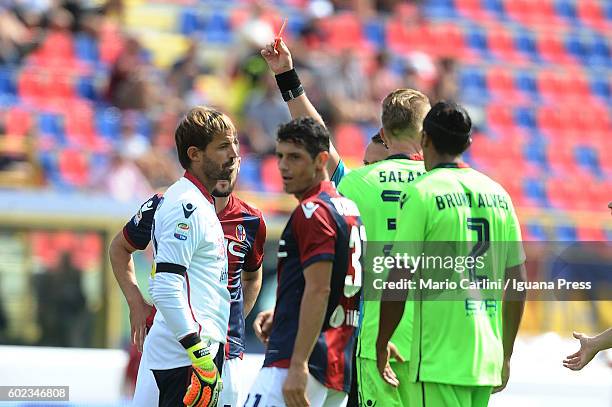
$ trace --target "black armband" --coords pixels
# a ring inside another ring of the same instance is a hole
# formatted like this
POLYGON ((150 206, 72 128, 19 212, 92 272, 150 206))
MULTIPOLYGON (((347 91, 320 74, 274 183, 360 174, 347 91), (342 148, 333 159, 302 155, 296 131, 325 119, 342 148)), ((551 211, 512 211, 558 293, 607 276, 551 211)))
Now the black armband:
POLYGON ((296 98, 304 93, 304 89, 301 84, 299 77, 294 69, 289 70, 291 71, 284 72, 275 76, 276 81, 278 87, 285 102, 296 98))
POLYGON ((184 348, 188 349, 200 342, 201 342, 201 338, 195 333, 190 333, 184 337, 179 341, 184 348))

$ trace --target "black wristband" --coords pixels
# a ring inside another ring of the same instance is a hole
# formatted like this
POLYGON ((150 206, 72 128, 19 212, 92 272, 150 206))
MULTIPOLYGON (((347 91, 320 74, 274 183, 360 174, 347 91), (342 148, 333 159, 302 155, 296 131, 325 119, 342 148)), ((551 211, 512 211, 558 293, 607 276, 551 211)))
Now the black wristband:
POLYGON ((184 348, 188 349, 200 342, 201 342, 201 338, 195 333, 190 333, 184 337, 179 341, 184 348))
POLYGON ((282 73, 275 76, 276 82, 279 89, 281 93, 287 92, 297 88, 301 86, 301 82, 297 73, 295 69, 290 70, 282 73))
POLYGON ((301 95, 305 92, 303 87, 301 86, 303 85, 299 85, 298 87, 285 92, 280 93, 282 96, 284 101, 287 102, 291 100, 296 98, 301 95))

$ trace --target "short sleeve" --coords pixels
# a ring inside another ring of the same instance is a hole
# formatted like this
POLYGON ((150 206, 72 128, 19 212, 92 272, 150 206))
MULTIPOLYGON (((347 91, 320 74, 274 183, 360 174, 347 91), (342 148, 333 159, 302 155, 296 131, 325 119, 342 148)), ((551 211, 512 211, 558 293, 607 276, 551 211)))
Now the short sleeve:
POLYGON ((526 258, 522 242, 522 236, 519 222, 513 205, 508 196, 508 200, 510 203, 509 208, 510 214, 507 220, 507 236, 506 240, 507 244, 506 268, 513 267, 524 263, 526 258))
POLYGON ((190 202, 175 202, 172 207, 168 208, 162 212, 158 211, 155 216, 154 227, 156 272, 170 272, 178 274, 184 274, 191 262, 193 256, 199 245, 202 236, 206 230, 203 208, 198 208, 190 202), (189 213, 190 208, 195 208, 189 213))
POLYGON ((245 260, 245 265, 244 270, 247 272, 253 272, 258 270, 261 266, 263 261, 264 253, 264 246, 267 232, 265 220, 260 213, 259 220, 259 224, 252 246, 251 250, 247 253, 247 257, 245 260))
POLYGON ((123 234, 127 241, 135 248, 139 250, 144 250, 148 245, 151 239, 151 233, 153 222, 153 218, 161 198, 161 194, 156 194, 142 204, 139 210, 123 228, 123 234))
POLYGON ((336 230, 336 224, 328 209, 322 204, 310 201, 300 205, 296 210, 292 218, 292 229, 297 243, 300 256, 300 262, 303 269, 316 262, 321 261, 331 261, 335 258, 336 230))
POLYGON ((344 177, 349 171, 345 166, 344 161, 340 160, 334 172, 331 177, 331 181, 335 184, 333 185, 339 186, 341 182, 344 177))

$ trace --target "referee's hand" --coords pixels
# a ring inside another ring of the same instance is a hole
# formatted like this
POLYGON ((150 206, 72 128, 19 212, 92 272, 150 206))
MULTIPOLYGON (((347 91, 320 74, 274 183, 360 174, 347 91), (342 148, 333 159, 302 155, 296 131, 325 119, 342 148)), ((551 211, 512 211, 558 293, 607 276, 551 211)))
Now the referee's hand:
POLYGON ((275 47, 275 42, 268 43, 265 48, 261 50, 261 54, 274 74, 277 75, 284 72, 290 71, 293 67, 292 57, 290 52, 283 40, 281 39, 276 50, 275 47))

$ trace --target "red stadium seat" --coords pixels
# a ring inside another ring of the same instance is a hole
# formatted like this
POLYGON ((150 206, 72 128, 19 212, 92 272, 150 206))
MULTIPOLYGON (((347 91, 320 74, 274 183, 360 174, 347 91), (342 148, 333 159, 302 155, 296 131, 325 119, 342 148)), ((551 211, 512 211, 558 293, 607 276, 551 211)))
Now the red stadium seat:
POLYGON ((612 28, 612 24, 607 21, 602 9, 600 1, 590 0, 581 0, 576 2, 576 7, 578 16, 585 24, 602 31, 612 28))
POLYGON ((364 136, 361 130, 358 126, 348 124, 344 124, 337 127, 335 131, 335 144, 337 149, 341 156, 345 156, 350 159, 361 161, 366 147, 364 140, 364 136))
POLYGON ((578 241, 606 241, 607 239, 603 229, 599 228, 581 227, 578 224, 577 229, 577 235, 578 241))
POLYGON ((362 29, 362 25, 356 15, 352 13, 347 12, 325 19, 322 25, 328 39, 328 44, 335 49, 344 49, 348 48, 355 49, 359 49, 363 47, 369 47, 369 45, 366 41, 362 29))
POLYGON ((497 67, 487 71, 487 88, 495 100, 500 101, 519 103, 526 101, 524 97, 519 93, 515 87, 513 74, 510 71, 502 67, 497 67))
POLYGON ((59 153, 58 161, 58 165, 60 173, 65 182, 75 187, 86 187, 89 183, 90 179, 89 163, 87 158, 84 153, 74 149, 65 149, 59 153))
POLYGON ((544 99, 552 103, 557 103, 561 100, 564 100, 569 93, 567 86, 567 78, 564 72, 544 70, 539 73, 537 80, 540 93, 544 99))
POLYGON ((484 20, 490 19, 493 17, 483 8, 480 0, 455 0, 455 6, 460 13, 468 18, 482 22, 484 20))
POLYGON ((31 129, 33 124, 32 113, 24 109, 18 107, 14 107, 7 110, 5 117, 5 127, 6 133, 10 135, 25 136, 31 129))
POLYGON ((501 104, 492 104, 487 107, 487 126, 491 129, 497 132, 505 132, 511 129, 515 128, 513 116, 513 111, 509 105, 501 104))
POLYGON ((513 36, 506 28, 501 27, 497 27, 488 31, 488 42, 489 48, 493 55, 494 55, 501 60, 507 63, 514 63, 519 64, 527 62, 528 58, 517 51, 519 50, 515 48, 513 36))
POLYGON ((550 33, 540 34, 537 40, 537 46, 540 55, 545 61, 564 65, 575 64, 575 60, 568 54, 564 44, 563 44, 559 35, 550 33))

